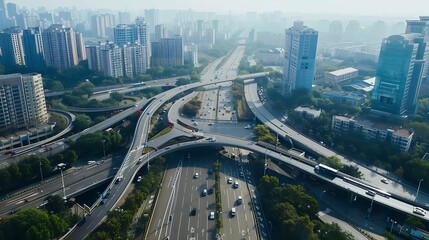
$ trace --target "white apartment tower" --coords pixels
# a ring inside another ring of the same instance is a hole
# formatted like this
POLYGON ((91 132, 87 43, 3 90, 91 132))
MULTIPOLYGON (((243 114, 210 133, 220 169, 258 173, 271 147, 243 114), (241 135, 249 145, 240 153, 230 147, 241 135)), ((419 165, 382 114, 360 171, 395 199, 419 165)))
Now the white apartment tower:
POLYGON ((0 129, 29 127, 48 123, 48 115, 46 107, 42 78, 41 74, 31 73, 33 74, 18 74, 0 75, 0 129))

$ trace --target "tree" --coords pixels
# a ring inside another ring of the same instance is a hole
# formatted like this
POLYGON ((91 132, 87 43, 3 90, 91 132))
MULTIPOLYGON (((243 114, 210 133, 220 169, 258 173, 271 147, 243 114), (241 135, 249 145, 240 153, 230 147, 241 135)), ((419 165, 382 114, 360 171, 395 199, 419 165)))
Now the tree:
POLYGON ((332 157, 324 158, 325 157, 320 158, 321 162, 321 163, 333 168, 337 169, 341 169, 343 166, 340 159, 336 156, 330 156, 332 157))
POLYGON ((341 169, 339 169, 340 171, 349 175, 357 178, 361 178, 363 175, 357 166, 348 165, 344 165, 341 169))
POLYGON ((91 125, 91 118, 88 116, 84 114, 81 114, 77 115, 74 122, 73 123, 76 133, 77 132, 81 131, 87 128, 91 125))
POLYGON ((113 92, 110 94, 110 98, 111 98, 116 101, 119 102, 123 100, 124 98, 123 94, 117 92, 113 92))
POLYGON ((60 91, 64 90, 64 86, 63 85, 60 81, 56 80, 55 81, 51 81, 48 87, 50 90, 55 91, 60 91))
POLYGON ((88 97, 92 94, 94 86, 91 82, 87 81, 85 82, 83 82, 78 85, 78 89, 82 91, 86 94, 88 95, 88 97))
POLYGON ((75 162, 78 158, 78 157, 77 153, 73 150, 68 150, 68 151, 64 153, 64 162, 68 165, 70 165, 75 162))
POLYGON ((66 206, 62 197, 58 195, 50 195, 52 196, 48 196, 46 200, 49 202, 45 205, 45 206, 48 211, 48 212, 52 212, 58 214, 62 213, 66 210, 66 206))

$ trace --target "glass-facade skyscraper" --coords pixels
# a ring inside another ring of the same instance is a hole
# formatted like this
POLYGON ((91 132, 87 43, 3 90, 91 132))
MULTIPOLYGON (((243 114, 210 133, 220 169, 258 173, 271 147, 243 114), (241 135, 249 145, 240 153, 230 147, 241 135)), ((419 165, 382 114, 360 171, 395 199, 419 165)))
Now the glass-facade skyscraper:
POLYGON ((426 53, 426 42, 423 36, 418 33, 410 33, 412 34, 393 35, 383 40, 380 52, 375 84, 371 100, 371 108, 377 111, 400 116, 415 115, 417 99, 421 85, 423 69, 425 62, 424 57, 426 53))
POLYGON ((285 55, 283 68, 284 68, 283 74, 284 78, 282 84, 282 93, 287 94, 296 89, 306 89, 311 91, 314 77, 315 67, 315 61, 318 37, 318 32, 311 28, 304 26, 302 21, 295 21, 293 27, 285 31, 285 55))

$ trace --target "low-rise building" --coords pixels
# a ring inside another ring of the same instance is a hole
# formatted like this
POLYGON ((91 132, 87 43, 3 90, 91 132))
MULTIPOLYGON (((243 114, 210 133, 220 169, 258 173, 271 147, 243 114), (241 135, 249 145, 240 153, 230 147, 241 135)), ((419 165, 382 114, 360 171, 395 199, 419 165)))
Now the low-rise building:
POLYGON ((347 68, 341 69, 334 71, 326 73, 325 74, 325 82, 328 84, 332 85, 339 84, 341 83, 350 81, 357 77, 359 73, 358 69, 352 68, 353 67, 349 67, 347 68))
POLYGON ((321 113, 321 109, 313 107, 314 106, 300 106, 294 109, 296 110, 293 111, 300 113, 303 118, 317 118, 319 117, 321 113))
POLYGON ((12 152, 14 148, 19 147, 37 142, 41 140, 45 139, 53 134, 53 130, 56 124, 54 123, 50 123, 48 124, 38 125, 24 130, 20 130, 9 134, 8 135, 0 136, 0 151, 10 149, 12 152))
POLYGON ((353 132, 359 132, 364 136, 369 139, 378 139, 384 141, 389 141, 398 146, 401 151, 407 151, 410 147, 411 143, 414 133, 411 129, 406 129, 401 126, 397 126, 383 123, 375 123, 371 121, 367 120, 361 120, 354 117, 344 116, 333 116, 332 123, 332 130, 338 132, 342 133, 353 132))
POLYGON ((267 65, 272 65, 279 66, 283 64, 284 53, 284 49, 280 48, 274 48, 276 49, 271 49, 259 50, 257 53, 257 58, 262 64, 267 65))
POLYGON ((334 103, 339 104, 356 105, 354 106, 362 105, 365 101, 365 95, 363 94, 356 93, 352 92, 342 91, 330 90, 332 91, 324 92, 323 95, 326 99, 327 98, 334 103))

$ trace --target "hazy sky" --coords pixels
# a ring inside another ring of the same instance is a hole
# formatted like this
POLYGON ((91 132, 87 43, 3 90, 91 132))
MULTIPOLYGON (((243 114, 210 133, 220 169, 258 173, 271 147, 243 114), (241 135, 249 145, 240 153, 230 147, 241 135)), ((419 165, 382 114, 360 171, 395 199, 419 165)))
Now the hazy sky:
POLYGON ((213 11, 226 13, 231 10, 234 13, 250 11, 277 11, 288 12, 311 13, 326 13, 343 14, 366 15, 393 15, 410 16, 429 15, 429 0, 412 0, 406 1, 384 0, 361 0, 357 1, 345 0, 296 0, 294 1, 280 0, 183 0, 11 0, 4 1, 17 3, 20 7, 35 8, 44 6, 48 9, 59 7, 71 7, 75 6, 80 9, 88 8, 99 9, 135 10, 148 8, 169 9, 192 9, 198 11, 213 11))

